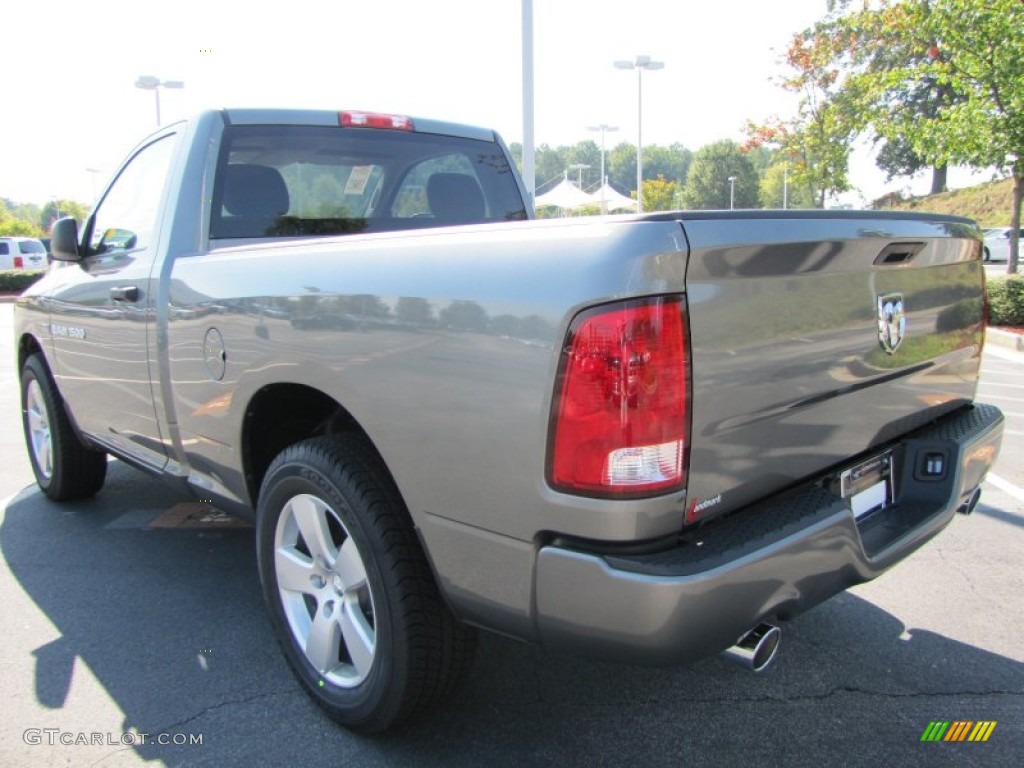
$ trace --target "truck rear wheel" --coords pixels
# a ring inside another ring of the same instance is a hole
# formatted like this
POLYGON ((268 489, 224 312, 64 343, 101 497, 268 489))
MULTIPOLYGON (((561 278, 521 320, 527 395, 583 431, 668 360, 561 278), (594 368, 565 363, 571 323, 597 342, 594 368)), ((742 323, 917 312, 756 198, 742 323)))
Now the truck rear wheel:
POLYGON ((475 631, 458 623, 441 598, 407 512, 393 484, 365 441, 353 435, 309 439, 288 448, 273 461, 263 481, 258 508, 257 539, 260 577, 272 624, 292 669, 312 698, 336 721, 354 730, 369 733, 382 731, 430 707, 450 692, 468 671, 475 649, 475 631))
POLYGON ((84 445, 74 431, 60 396, 45 364, 38 355, 30 355, 26 361, 21 374, 21 398, 24 432, 31 465, 38 485, 45 495, 57 502, 91 497, 103 487, 107 468, 107 457, 105 453, 84 445))

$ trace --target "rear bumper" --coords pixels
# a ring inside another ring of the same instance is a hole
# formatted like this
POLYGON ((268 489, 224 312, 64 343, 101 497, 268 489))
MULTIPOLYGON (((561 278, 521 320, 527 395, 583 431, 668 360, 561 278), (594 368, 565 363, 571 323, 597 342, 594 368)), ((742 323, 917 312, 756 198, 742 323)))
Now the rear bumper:
POLYGON ((578 652, 637 663, 665 664, 692 660, 724 650, 760 621, 791 618, 855 584, 871 580, 941 531, 972 495, 997 457, 1003 430, 1003 416, 994 406, 976 405, 957 412, 892 446, 897 468, 895 504, 857 521, 845 503, 816 482, 708 525, 700 531, 703 537, 654 554, 634 555, 600 554, 581 547, 545 546, 538 553, 535 599, 539 631, 544 643, 578 652), (923 476, 924 458, 938 455, 945 456, 947 471, 939 478, 923 476))

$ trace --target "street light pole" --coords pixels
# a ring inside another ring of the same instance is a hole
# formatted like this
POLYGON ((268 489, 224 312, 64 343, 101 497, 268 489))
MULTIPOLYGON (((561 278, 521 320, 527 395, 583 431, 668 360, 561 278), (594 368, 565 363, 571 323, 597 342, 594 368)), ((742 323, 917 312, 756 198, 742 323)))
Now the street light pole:
POLYGON ((568 166, 572 170, 578 170, 578 185, 582 192, 583 187, 582 182, 582 171, 591 167, 589 164, 578 163, 568 166))
POLYGON ((734 210, 734 193, 735 183, 738 177, 734 176, 729 176, 728 179, 730 186, 730 210, 734 210))
POLYGON ((135 86, 144 90, 152 90, 155 96, 157 128, 162 124, 161 118, 160 105, 159 88, 165 88, 180 89, 184 87, 184 81, 162 81, 153 76, 140 76, 135 83, 135 86))
POLYGON ((615 61, 614 66, 619 69, 636 69, 638 74, 638 130, 637 153, 637 211, 641 213, 643 209, 642 198, 642 74, 643 70, 658 70, 664 68, 664 62, 658 61, 653 61, 649 55, 637 55, 633 61, 623 60, 615 61))
POLYGON ((534 73, 533 28, 533 0, 521 0, 522 56, 522 92, 523 134, 522 175, 531 209, 535 198, 535 148, 534 125, 534 73))
POLYGON ((85 168, 85 171, 90 174, 91 182, 91 186, 92 198, 95 199, 96 195, 96 190, 95 192, 96 184, 96 174, 100 173, 99 169, 89 167, 91 168, 85 168))
POLYGON ((605 139, 606 132, 613 132, 618 130, 618 127, 602 123, 597 126, 588 126, 587 130, 592 131, 600 131, 601 135, 601 172, 601 210, 602 214, 607 213, 605 195, 605 186, 606 182, 605 173, 606 168, 605 163, 606 148, 605 139))
POLYGON ((788 208, 788 163, 784 163, 784 168, 783 198, 783 208, 784 210, 788 208))

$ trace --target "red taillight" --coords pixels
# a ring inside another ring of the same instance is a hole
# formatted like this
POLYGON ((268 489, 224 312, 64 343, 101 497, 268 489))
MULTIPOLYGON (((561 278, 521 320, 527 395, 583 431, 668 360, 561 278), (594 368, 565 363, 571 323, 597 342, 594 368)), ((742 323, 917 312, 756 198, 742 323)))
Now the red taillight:
POLYGON ((413 120, 406 116, 350 111, 339 112, 339 124, 344 127, 363 127, 410 131, 414 130, 413 120))
POLYGON ((13 259, 13 264, 14 268, 20 269, 24 267, 24 262, 22 256, 15 256, 13 259))
POLYGON ((562 354, 552 420, 548 467, 549 483, 556 489, 572 493, 610 497, 652 495, 680 488, 685 484, 688 425, 688 380, 684 306, 681 298, 662 298, 601 307, 582 313, 572 322, 562 354))

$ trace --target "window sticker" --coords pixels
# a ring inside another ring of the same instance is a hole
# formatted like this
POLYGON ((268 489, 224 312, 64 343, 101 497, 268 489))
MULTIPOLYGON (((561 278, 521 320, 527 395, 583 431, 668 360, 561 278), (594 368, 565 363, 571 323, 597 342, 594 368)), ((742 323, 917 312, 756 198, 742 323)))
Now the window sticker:
POLYGON ((374 166, 369 165, 363 166, 356 166, 352 168, 344 190, 344 195, 363 195, 374 166))

